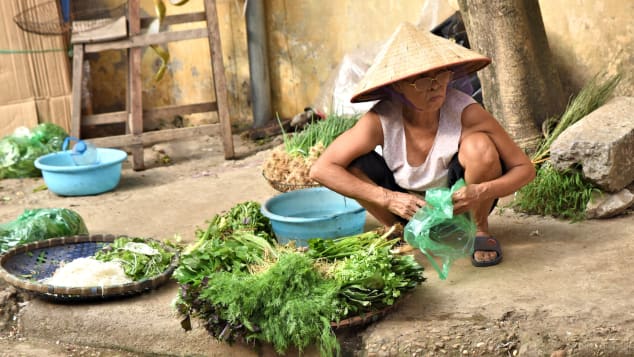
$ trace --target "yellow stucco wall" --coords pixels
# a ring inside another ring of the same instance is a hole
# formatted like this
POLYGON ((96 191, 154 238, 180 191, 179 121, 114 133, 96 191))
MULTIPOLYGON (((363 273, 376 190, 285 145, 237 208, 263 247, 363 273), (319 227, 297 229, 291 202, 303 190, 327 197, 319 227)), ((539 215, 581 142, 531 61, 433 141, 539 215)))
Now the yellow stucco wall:
MULTIPOLYGON (((160 66, 160 60, 152 50, 145 50, 143 55, 144 105, 151 107, 205 102, 215 98, 208 39, 204 38, 192 40, 172 42, 167 45, 170 53, 169 69, 160 81, 153 80, 153 76, 160 66)), ((243 21, 238 14, 242 10, 236 7, 237 1, 217 1, 217 8, 221 25, 220 32, 223 50, 223 62, 225 66, 226 80, 230 110, 230 117, 235 118, 250 116, 248 105, 245 101, 247 86, 242 83, 249 78, 248 62, 240 66, 234 59, 246 57, 246 37, 243 21)), ((168 15, 204 11, 203 1, 191 0, 183 6, 166 5, 168 15)), ((202 113, 187 116, 191 124, 218 122, 215 113, 202 113)), ((170 30, 182 30, 203 27, 203 22, 170 26, 170 30)), ((153 0, 142 0, 143 8, 148 15, 153 15, 153 0)), ((169 123, 162 123, 169 127, 169 123)))
MULTIPOLYGON (((170 53, 170 59, 166 73, 160 81, 156 81, 152 78, 160 66, 161 60, 151 48, 144 48, 142 58, 143 108, 152 108, 170 105, 191 104, 214 100, 214 90, 208 39, 203 39, 170 42, 167 46, 170 53)), ((250 120, 251 114, 248 102, 248 83, 249 73, 244 22, 241 13, 240 1, 217 1, 222 45, 227 87, 230 116, 234 122, 250 120)), ((125 91, 127 60, 124 51, 105 51, 90 55, 90 93, 84 94, 91 97, 93 112, 100 113, 125 109, 125 91)), ((172 6, 165 0, 167 15, 202 11, 204 9, 202 0, 191 0, 183 6, 172 6)), ((186 125, 217 122, 217 115, 213 113, 186 115, 186 125)), ((162 118, 156 122, 143 124, 146 130, 179 126, 180 118, 162 118)), ((156 16, 153 0, 141 0, 142 15, 152 17, 156 16)), ((171 26, 171 30, 179 30, 204 27, 203 22, 171 26)))
MULTIPOLYGON (((343 57, 349 54, 373 53, 387 38, 401 21, 409 21, 429 30, 453 12, 454 0, 321 0, 317 1, 267 0, 265 6, 271 87, 272 106, 274 113, 283 118, 290 117, 316 102, 322 95, 343 57)), ((566 90, 573 94, 594 74, 606 67, 609 75, 621 71, 625 76, 617 91, 618 95, 634 95, 632 50, 634 38, 632 19, 634 15, 634 1, 610 0, 541 0, 540 4, 549 42, 566 90)), ((143 51, 143 101, 146 108, 172 104, 196 103, 214 98, 207 39, 173 42, 169 46, 171 57, 168 71, 162 81, 154 82, 151 77, 159 64, 158 58, 149 48, 143 51)), ((218 0, 217 4, 229 102, 229 113, 234 125, 243 128, 252 125, 249 85, 249 69, 244 11, 245 0, 218 0)), ((125 58, 120 50, 98 54, 91 62, 92 98, 95 111, 106 111, 124 108, 125 58)), ((200 11, 203 7, 201 0, 190 0, 187 5, 180 7, 167 5, 168 13, 200 11)), ((202 114, 186 117, 186 124, 216 121, 215 115, 202 114)), ((142 0, 143 11, 149 15, 153 14, 152 0, 142 0)), ((172 118, 165 118, 163 123, 145 123, 150 127, 160 126, 171 127, 172 118)))
POLYGON ((634 1, 625 0, 540 0, 540 6, 551 50, 560 72, 560 76, 565 88, 575 94, 593 75, 605 70, 606 74, 613 75, 619 72, 623 75, 621 82, 615 91, 615 95, 634 96, 634 1))
POLYGON ((282 117, 292 116, 307 106, 315 104, 316 98, 322 95, 322 89, 326 86, 344 55, 353 54, 375 53, 378 46, 385 41, 401 21, 408 21, 415 24, 424 23, 426 18, 437 16, 439 22, 455 11, 443 1, 437 10, 422 1, 403 0, 381 1, 335 0, 309 1, 271 0, 266 3, 270 66, 273 107, 282 117), (428 11, 426 16, 421 16, 426 5, 428 11))

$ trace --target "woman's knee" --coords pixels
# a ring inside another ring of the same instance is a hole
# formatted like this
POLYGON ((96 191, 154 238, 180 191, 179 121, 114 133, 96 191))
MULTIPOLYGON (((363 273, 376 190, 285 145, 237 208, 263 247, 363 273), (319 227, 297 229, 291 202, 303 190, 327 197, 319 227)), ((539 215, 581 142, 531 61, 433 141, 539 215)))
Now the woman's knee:
POLYGON ((500 161, 500 157, 497 148, 491 138, 486 133, 473 133, 463 138, 460 144, 459 153, 459 161, 465 169, 470 164, 476 164, 480 166, 490 167, 492 165, 499 165, 500 161))

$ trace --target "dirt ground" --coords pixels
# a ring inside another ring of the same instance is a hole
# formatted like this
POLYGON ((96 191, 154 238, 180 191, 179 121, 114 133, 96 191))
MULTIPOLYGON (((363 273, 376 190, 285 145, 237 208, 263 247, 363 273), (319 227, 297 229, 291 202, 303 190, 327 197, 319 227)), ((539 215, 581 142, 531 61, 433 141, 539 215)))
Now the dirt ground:
MULTIPOLYGON (((498 267, 473 268, 467 259, 456 261, 452 266, 447 280, 440 280, 426 258, 418 252, 416 256, 424 267, 427 280, 389 314, 369 326, 336 331, 346 356, 634 356, 634 283, 634 216, 629 212, 617 218, 573 223, 542 217, 522 215, 502 206, 511 198, 505 198, 491 216, 491 228, 504 247, 504 261, 498 267)), ((83 217, 91 234, 106 233, 170 239, 180 236, 184 242, 193 241, 195 230, 206 226, 206 220, 246 200, 264 201, 278 193, 268 185, 261 175, 261 166, 269 151, 279 140, 258 145, 237 135, 233 138, 240 160, 224 161, 220 139, 211 137, 158 145, 145 151, 146 171, 135 172, 125 163, 120 184, 115 191, 91 197, 60 197, 50 192, 34 190, 43 184, 43 179, 0 180, 0 222, 12 221, 26 208, 71 208, 83 217)), ((150 293, 114 301, 78 304, 59 304, 26 296, 0 280, 0 356, 252 356, 275 355, 269 347, 219 344, 195 323, 194 331, 184 332, 171 304, 177 292, 177 284, 170 282, 150 293)), ((316 349, 310 348, 303 355, 317 356, 316 349)), ((376 221, 368 216, 367 227, 376 226, 376 221)))

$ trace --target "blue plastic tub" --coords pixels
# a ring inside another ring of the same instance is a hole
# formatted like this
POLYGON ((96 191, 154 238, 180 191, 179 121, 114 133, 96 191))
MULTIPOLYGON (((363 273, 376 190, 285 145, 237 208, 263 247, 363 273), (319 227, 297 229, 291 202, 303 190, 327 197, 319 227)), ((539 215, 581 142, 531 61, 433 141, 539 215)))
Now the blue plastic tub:
POLYGON ((354 200, 343 196, 333 191, 323 187, 317 187, 283 193, 273 197, 263 204, 260 211, 271 221, 273 230, 280 244, 285 244, 291 241, 295 241, 296 246, 308 246, 307 241, 312 238, 330 239, 358 234, 362 233, 366 219, 366 210, 354 200))
POLYGON ((41 170, 45 182, 49 190, 61 196, 76 196, 95 195, 113 190, 118 184, 120 180, 122 167, 122 163, 127 157, 127 153, 121 150, 106 148, 97 148, 100 162, 92 165, 76 165, 72 159, 70 150, 53 153, 39 157, 34 163, 37 168, 41 170))

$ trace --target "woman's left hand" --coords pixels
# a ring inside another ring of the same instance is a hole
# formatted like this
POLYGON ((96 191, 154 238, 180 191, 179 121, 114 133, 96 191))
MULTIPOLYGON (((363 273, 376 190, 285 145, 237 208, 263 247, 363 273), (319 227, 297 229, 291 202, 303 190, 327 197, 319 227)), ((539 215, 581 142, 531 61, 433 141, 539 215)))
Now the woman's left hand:
POLYGON ((453 193, 452 198, 454 210, 455 215, 461 214, 469 211, 475 207, 481 200, 480 189, 480 185, 476 184, 470 184, 466 186, 459 189, 453 193))

